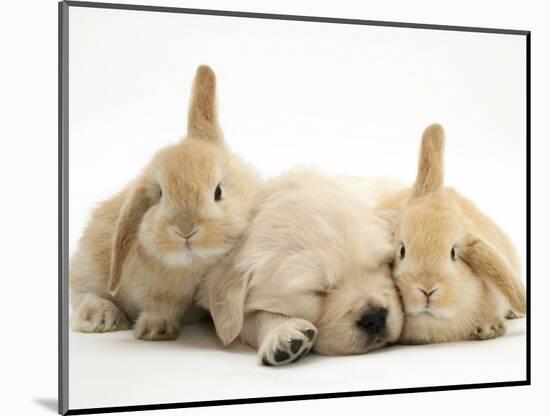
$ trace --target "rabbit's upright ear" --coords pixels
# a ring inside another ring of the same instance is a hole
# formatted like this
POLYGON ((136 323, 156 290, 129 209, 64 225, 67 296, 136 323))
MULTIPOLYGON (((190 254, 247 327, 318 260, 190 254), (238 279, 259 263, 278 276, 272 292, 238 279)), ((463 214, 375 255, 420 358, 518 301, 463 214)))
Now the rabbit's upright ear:
POLYGON ((223 142, 223 136, 218 119, 216 97, 216 78, 214 73, 210 67, 203 65, 198 67, 195 77, 188 116, 188 136, 214 142, 223 142))
POLYGON ((415 184, 413 188, 412 197, 414 198, 423 196, 431 192, 439 190, 443 188, 444 178, 444 130, 442 126, 438 124, 432 124, 425 129, 423 133, 419 159, 417 176, 415 184))
POLYGON ((248 291, 248 283, 249 279, 233 268, 230 255, 223 260, 219 266, 212 270, 209 280, 208 297, 209 295, 209 309, 218 335, 224 345, 231 343, 239 334, 243 327, 245 303, 248 291))
POLYGON ((525 315, 526 311, 526 301, 525 290, 523 286, 512 270, 507 260, 500 255, 496 249, 489 243, 474 235, 469 235, 466 241, 461 257, 479 277, 487 279, 497 286, 497 287, 508 300, 513 310, 521 315, 525 315))
POLYGON ((116 225, 112 248, 111 256, 110 273, 108 285, 108 290, 110 294, 114 296, 119 288, 122 269, 123 264, 131 247, 134 243, 136 239, 142 217, 150 205, 150 202, 144 180, 140 179, 132 186, 126 199, 121 208, 116 225))

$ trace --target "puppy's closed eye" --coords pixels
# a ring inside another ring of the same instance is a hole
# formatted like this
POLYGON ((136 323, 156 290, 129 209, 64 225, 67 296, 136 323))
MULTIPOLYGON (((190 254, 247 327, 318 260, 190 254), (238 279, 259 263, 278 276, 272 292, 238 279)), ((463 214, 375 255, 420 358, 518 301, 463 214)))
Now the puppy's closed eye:
POLYGON ((324 297, 328 296, 328 291, 319 290, 315 290, 311 292, 316 296, 317 296, 325 298, 324 297))

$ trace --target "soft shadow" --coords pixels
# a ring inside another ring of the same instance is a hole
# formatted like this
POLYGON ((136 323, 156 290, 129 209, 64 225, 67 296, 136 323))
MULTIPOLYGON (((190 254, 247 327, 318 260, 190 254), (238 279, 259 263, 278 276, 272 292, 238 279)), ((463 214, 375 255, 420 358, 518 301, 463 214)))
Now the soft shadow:
POLYGON ((58 400, 55 398, 34 398, 34 402, 39 405, 55 413, 59 412, 58 411, 58 400))

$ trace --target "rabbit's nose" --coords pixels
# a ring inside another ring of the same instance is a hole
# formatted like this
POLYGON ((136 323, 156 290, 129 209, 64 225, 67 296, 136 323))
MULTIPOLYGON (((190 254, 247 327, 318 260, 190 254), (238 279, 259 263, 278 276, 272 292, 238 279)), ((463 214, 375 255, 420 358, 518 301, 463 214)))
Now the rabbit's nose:
POLYGON ((357 321, 357 325, 366 331, 369 335, 382 335, 384 331, 386 326, 387 312, 387 308, 377 308, 368 311, 362 315, 360 320, 357 321))
POLYGON ((191 232, 185 236, 183 237, 187 240, 188 240, 193 236, 198 233, 198 230, 195 230, 191 232))
POLYGON ((436 292, 439 288, 434 288, 428 291, 424 289, 419 287, 418 290, 424 294, 427 299, 429 299, 432 294, 436 292))

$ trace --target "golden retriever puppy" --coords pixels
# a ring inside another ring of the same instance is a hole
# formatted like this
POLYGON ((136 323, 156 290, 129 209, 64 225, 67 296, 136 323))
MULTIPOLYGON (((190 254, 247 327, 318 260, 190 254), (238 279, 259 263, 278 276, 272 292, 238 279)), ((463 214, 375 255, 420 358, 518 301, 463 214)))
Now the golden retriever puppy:
MULTIPOLYGON (((225 346, 236 338, 258 350, 259 360, 266 365, 282 365, 294 362, 313 349, 320 354, 336 355, 365 353, 397 340, 402 330, 403 314, 398 294, 391 277, 389 265, 393 252, 388 222, 371 212, 368 194, 354 191, 368 189, 363 181, 343 178, 331 178, 308 170, 293 170, 269 182, 262 191, 252 212, 251 224, 230 255, 210 270, 199 289, 197 300, 199 305, 210 310, 219 337, 225 346)), ((394 190, 388 184, 379 181, 372 193, 381 196, 380 189, 394 190)))

